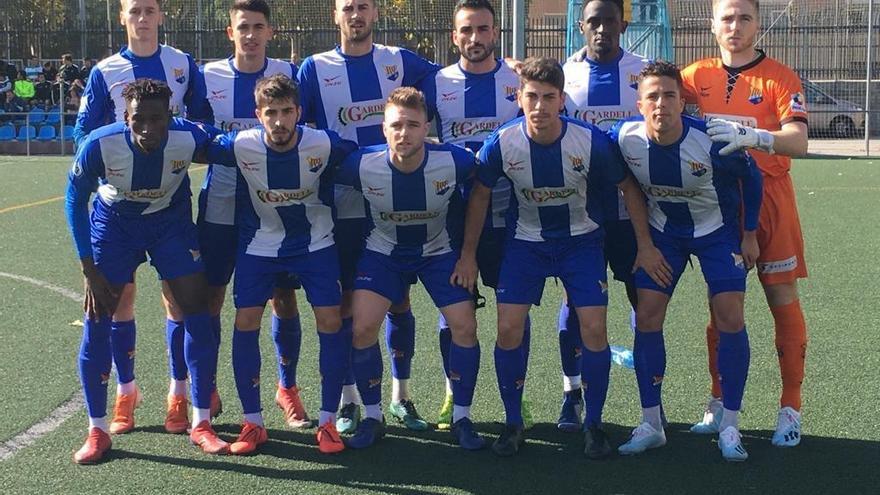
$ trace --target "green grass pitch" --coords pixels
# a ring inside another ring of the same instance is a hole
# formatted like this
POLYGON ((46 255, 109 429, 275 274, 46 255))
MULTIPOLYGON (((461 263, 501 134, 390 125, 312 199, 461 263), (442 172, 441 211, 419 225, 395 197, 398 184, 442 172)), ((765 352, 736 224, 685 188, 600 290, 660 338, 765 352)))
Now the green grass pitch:
MULTIPOLYGON (((560 493, 876 493, 880 466, 880 391, 876 370, 880 367, 879 252, 880 162, 860 159, 802 159, 793 168, 811 276, 800 285, 810 336, 804 396, 804 440, 797 449, 781 450, 769 446, 780 388, 771 319, 755 276, 751 276, 745 314, 752 345, 752 361, 742 421, 749 461, 738 465, 724 463, 713 439, 689 434, 686 427, 700 416, 708 391, 704 337, 706 317, 705 289, 699 270, 687 270, 671 304, 665 332, 669 357, 663 399, 670 423, 667 446, 639 457, 589 462, 580 454, 581 436, 555 431, 561 387, 555 323, 561 288, 548 279, 543 305, 534 309, 531 359, 525 394, 538 421, 519 457, 499 460, 488 450, 471 454, 454 447, 448 432, 412 433, 391 424, 387 438, 368 452, 347 452, 335 457, 321 456, 314 446, 314 431, 287 431, 271 398, 276 375, 272 339, 263 335, 263 405, 271 440, 256 457, 207 457, 181 437, 162 432, 167 375, 163 316, 155 274, 147 265, 139 269, 137 376, 146 398, 137 415, 137 430, 115 439, 111 461, 92 467, 75 466, 70 459, 84 438, 86 417, 82 410, 53 431, 0 464, 0 493, 464 493, 483 494, 560 493)), ((81 328, 71 323, 82 318, 80 304, 43 288, 0 276, 0 442, 4 442, 41 420, 78 390, 76 363, 81 328)), ((0 157, 0 233, 0 271, 35 278, 78 292, 83 286, 59 199, 27 208, 9 208, 64 195, 69 157, 0 157)), ((414 289, 413 303, 419 328, 412 389, 421 412, 432 422, 443 396, 443 384, 436 335, 436 313, 422 288, 414 289)), ((478 312, 483 355, 473 414, 479 429, 491 439, 500 431, 496 421, 503 417, 493 368, 494 304, 478 312)), ((614 365, 605 418, 614 443, 622 443, 640 416, 634 373, 614 365)), ((220 433, 228 438, 237 434, 240 411, 232 377, 230 353, 232 300, 225 307, 219 385, 226 411, 218 420, 220 433)), ((318 414, 317 340, 310 311, 299 293, 305 333, 298 377, 308 410, 318 414)), ((632 346, 622 286, 614 282, 609 310, 609 336, 612 343, 632 346)), ((205 171, 191 173, 196 189, 205 171)))

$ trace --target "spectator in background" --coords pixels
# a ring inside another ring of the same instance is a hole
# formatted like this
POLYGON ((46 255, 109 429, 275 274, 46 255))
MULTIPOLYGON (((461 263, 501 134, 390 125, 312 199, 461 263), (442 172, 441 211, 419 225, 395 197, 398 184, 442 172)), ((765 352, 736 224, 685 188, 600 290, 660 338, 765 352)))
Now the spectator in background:
POLYGON ((57 77, 58 73, 58 69, 54 65, 52 62, 47 61, 43 65, 43 73, 47 82, 51 83, 55 81, 57 77))
POLYGON ((3 106, 4 110, 8 113, 21 113, 29 111, 27 102, 22 99, 15 94, 14 91, 7 91, 5 96, 6 96, 5 102, 3 106))
POLYGON ((52 84, 48 81, 44 73, 37 76, 37 82, 35 85, 35 95, 32 101, 32 105, 38 104, 47 108, 52 105, 53 105, 56 99, 52 84))
POLYGON ((32 81, 28 79, 27 75, 24 70, 19 73, 18 79, 14 85, 14 91, 15 95, 28 102, 35 96, 35 87, 32 81))
POLYGON ((69 85, 74 84, 76 80, 80 79, 80 68, 73 63, 72 55, 70 53, 62 55, 62 65, 58 72, 63 81, 69 85))
POLYGON ((12 63, 7 63, 5 67, 5 72, 6 76, 10 81, 14 81, 17 77, 18 73, 18 69, 16 65, 12 63))
POLYGON ((73 112, 75 113, 79 110, 81 98, 83 93, 82 87, 74 84, 70 86, 64 106, 65 106, 65 112, 73 112))
POLYGON ((95 64, 95 59, 85 58, 83 60, 83 65, 80 71, 79 79, 82 81, 87 81, 90 73, 95 64))
POLYGON ((13 84, 5 73, 6 72, 0 72, 0 95, 4 95, 2 94, 13 91, 13 84))

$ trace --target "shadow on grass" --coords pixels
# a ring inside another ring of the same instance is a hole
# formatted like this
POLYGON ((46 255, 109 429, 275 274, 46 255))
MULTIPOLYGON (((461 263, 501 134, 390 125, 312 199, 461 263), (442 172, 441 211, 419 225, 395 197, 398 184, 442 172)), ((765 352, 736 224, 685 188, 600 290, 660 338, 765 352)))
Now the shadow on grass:
MULTIPOLYGON (((186 459, 120 450, 113 450, 113 459, 127 458, 199 469, 206 472, 229 471, 261 478, 318 483, 330 487, 371 490, 384 493, 443 493, 455 491, 477 494, 560 493, 798 493, 868 493, 877 488, 880 442, 805 436, 800 447, 792 449, 781 449, 770 446, 771 431, 744 431, 744 444, 750 455, 746 463, 727 463, 722 460, 714 436, 691 435, 686 424, 674 423, 667 430, 668 445, 636 457, 614 457, 601 461, 589 461, 582 456, 582 435, 563 433, 550 424, 540 424, 528 432, 526 445, 515 458, 498 458, 488 449, 478 452, 463 451, 455 445, 449 432, 432 431, 416 433, 391 425, 385 438, 372 448, 364 451, 348 450, 336 456, 321 455, 314 445, 314 431, 269 430, 270 441, 252 458, 207 457, 196 459, 186 459), (282 469, 260 465, 262 455, 308 465, 308 469, 282 469)), ((630 427, 610 424, 605 427, 615 445, 625 442, 630 427)), ((501 430, 496 423, 484 423, 476 425, 491 443, 501 430)), ((236 427, 220 427, 226 438, 237 432, 236 427)))

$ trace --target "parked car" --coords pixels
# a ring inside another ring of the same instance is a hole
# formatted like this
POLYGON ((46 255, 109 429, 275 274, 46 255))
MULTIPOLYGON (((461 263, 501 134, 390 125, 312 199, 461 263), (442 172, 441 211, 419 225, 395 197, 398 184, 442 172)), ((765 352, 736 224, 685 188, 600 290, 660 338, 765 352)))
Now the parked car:
POLYGON ((809 133, 818 137, 829 137, 841 139, 858 137, 864 131, 865 121, 865 114, 863 108, 854 103, 833 97, 822 89, 815 83, 809 80, 803 79, 802 81, 805 93, 806 106, 809 113, 809 133))

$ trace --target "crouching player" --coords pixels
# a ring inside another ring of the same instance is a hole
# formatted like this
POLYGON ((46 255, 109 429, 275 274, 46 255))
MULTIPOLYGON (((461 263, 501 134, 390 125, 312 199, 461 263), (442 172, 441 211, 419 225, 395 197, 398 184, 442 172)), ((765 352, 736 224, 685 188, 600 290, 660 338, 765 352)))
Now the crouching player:
POLYGON ((184 357, 191 376, 193 415, 190 439, 207 453, 224 455, 230 446, 218 438, 210 423, 210 402, 217 357, 214 336, 205 298, 207 291, 190 205, 190 185, 187 169, 198 149, 210 141, 210 134, 188 121, 172 117, 169 109, 170 89, 164 82, 139 78, 122 91, 126 103, 125 120, 93 131, 80 147, 70 174, 66 200, 67 217, 85 277, 85 323, 79 361, 79 369, 90 422, 89 434, 84 446, 73 456, 76 463, 85 464, 99 462, 111 446, 106 417, 107 387, 112 361, 110 328, 123 286, 133 282, 135 270, 148 253, 152 264, 170 288, 184 315, 184 357), (96 195, 90 219, 87 199, 100 183, 113 188, 116 193, 112 202, 96 195))
POLYGON ((345 449, 335 426, 335 413, 341 396, 342 382, 348 371, 350 343, 341 332, 339 268, 333 234, 333 170, 357 147, 355 143, 341 139, 334 131, 316 130, 298 125, 301 113, 299 90, 295 82, 282 73, 259 79, 255 87, 256 115, 263 127, 219 136, 209 147, 206 159, 215 164, 236 167, 248 188, 239 190, 248 198, 240 198, 239 245, 233 290, 236 313, 233 341, 233 371, 244 414, 243 426, 239 437, 231 446, 232 454, 249 454, 268 439, 261 412, 259 330, 265 306, 277 284, 290 277, 298 277, 314 311, 319 340, 319 369, 322 379, 322 395, 317 442, 321 453, 335 453, 345 449))
POLYGON ((683 115, 682 79, 678 69, 668 62, 658 61, 648 65, 640 74, 638 107, 642 117, 618 123, 611 131, 630 169, 648 198, 651 235, 673 270, 673 282, 665 288, 657 285, 642 269, 635 273, 638 296, 634 350, 635 367, 642 408, 642 422, 633 432, 630 440, 618 448, 621 454, 635 454, 666 444, 660 413, 662 379, 665 372, 666 356, 662 329, 669 300, 690 256, 697 256, 710 293, 713 316, 721 333, 718 354, 724 409, 718 444, 724 459, 735 462, 747 459, 738 428, 738 416, 749 367, 750 352, 743 314, 746 272, 753 267, 759 253, 756 235, 762 192, 762 176, 753 160, 742 151, 726 156, 719 154, 722 144, 713 144, 703 121, 683 115), (740 207, 744 209, 744 233, 740 236, 740 207))
POLYGON ((609 382, 610 356, 606 332, 607 285, 600 214, 596 216, 600 198, 595 189, 598 184, 614 184, 622 190, 633 223, 638 244, 636 266, 643 266, 660 284, 668 282, 668 269, 659 252, 651 245, 644 197, 624 167, 606 134, 595 126, 558 115, 565 105, 563 70, 556 61, 548 58, 528 59, 520 70, 519 103, 525 115, 503 125, 489 137, 480 151, 478 177, 469 199, 462 253, 454 274, 456 283, 471 289, 476 281, 476 247, 488 207, 491 189, 500 177, 505 176, 512 182, 510 222, 496 295, 498 303, 498 333, 495 351, 495 364, 499 387, 506 414, 506 429, 492 446, 499 456, 513 456, 524 442, 521 403, 525 378, 524 356, 521 349, 526 317, 531 306, 540 302, 546 277, 559 277, 579 318, 580 330, 585 346, 582 368, 588 418, 584 423, 584 453, 591 458, 601 458, 611 454, 610 444, 600 422, 609 382))
POLYGON ((484 446, 484 441, 475 431, 469 416, 479 365, 480 350, 477 340, 474 302, 468 290, 451 284, 451 278, 458 253, 454 250, 449 225, 461 222, 451 217, 456 209, 452 203, 460 198, 459 190, 474 173, 474 156, 464 148, 450 144, 427 144, 425 140, 429 127, 424 96, 417 89, 402 87, 391 92, 385 106, 383 130, 388 144, 363 148, 349 157, 339 171, 337 182, 362 192, 369 206, 370 231, 366 241, 366 249, 358 264, 353 301, 353 334, 352 365, 357 386, 365 405, 365 416, 348 442, 351 448, 367 448, 384 436, 385 427, 380 404, 383 367, 378 340, 379 327, 391 305, 402 303, 414 279, 419 278, 451 329, 452 341, 449 352, 449 374, 452 384, 454 402, 452 432, 461 447, 476 451, 484 446))

